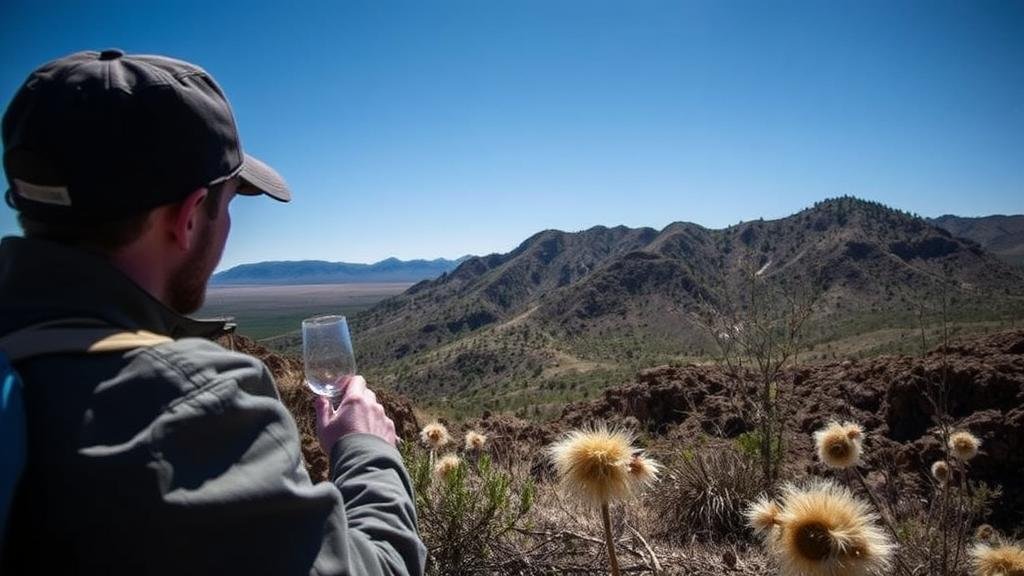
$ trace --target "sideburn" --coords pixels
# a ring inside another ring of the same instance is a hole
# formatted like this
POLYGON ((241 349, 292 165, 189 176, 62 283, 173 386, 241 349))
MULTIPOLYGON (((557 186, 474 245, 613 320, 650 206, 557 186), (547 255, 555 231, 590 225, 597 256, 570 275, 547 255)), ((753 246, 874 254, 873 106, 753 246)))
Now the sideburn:
POLYGON ((219 255, 215 253, 215 248, 212 241, 214 227, 214 220, 203 220, 202 228, 188 257, 170 276, 168 293, 169 307, 181 314, 189 314, 198 310, 205 301, 205 294, 208 281, 213 269, 215 260, 219 255))

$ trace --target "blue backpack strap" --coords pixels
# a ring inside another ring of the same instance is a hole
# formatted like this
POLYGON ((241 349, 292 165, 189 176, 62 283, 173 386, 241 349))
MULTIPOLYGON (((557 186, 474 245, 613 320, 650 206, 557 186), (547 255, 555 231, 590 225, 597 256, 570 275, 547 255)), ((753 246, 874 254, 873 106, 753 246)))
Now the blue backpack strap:
POLYGON ((18 482, 26 464, 27 454, 26 418, 22 383, 14 367, 15 363, 31 358, 55 353, 83 353, 92 354, 127 350, 158 345, 173 340, 168 337, 144 331, 129 331, 108 326, 99 321, 88 319, 69 319, 53 321, 28 327, 0 338, 0 432, 0 555, 5 537, 7 524, 18 482))
POLYGON ((0 351, 0 427, 0 500, 0 547, 4 540, 7 520, 18 480, 25 465, 26 455, 26 443, 25 416, 21 382, 5 354, 0 351))

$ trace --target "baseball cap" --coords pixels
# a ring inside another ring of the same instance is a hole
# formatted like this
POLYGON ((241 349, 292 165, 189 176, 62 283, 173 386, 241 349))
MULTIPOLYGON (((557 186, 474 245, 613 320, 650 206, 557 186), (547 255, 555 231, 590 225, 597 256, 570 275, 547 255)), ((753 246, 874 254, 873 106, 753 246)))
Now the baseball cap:
POLYGON ((7 203, 22 213, 41 220, 76 219, 113 219, 179 201, 195 190, 239 176, 241 194, 264 194, 286 203, 292 196, 283 178, 268 165, 243 152, 231 108, 221 88, 205 70, 184 61, 156 55, 127 55, 121 50, 77 52, 44 65, 31 74, 10 102, 2 120, 3 164, 8 182, 7 203))

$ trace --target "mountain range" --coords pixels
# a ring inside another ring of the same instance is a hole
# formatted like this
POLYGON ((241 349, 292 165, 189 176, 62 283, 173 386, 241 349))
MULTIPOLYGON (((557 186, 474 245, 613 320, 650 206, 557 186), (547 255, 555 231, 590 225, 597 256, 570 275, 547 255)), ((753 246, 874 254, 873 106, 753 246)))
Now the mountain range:
POLYGON ((930 223, 947 230, 955 236, 966 238, 977 242, 984 248, 1006 261, 1019 265, 1024 265, 1024 215, 996 215, 972 218, 949 215, 945 215, 935 219, 931 219, 930 223))
MULTIPOLYGON (((416 282, 435 278, 452 270, 473 256, 468 255, 454 260, 443 259, 402 261, 393 257, 373 264, 366 264, 309 260, 303 261, 271 261, 239 265, 214 275, 211 281, 212 285, 284 285, 387 282, 416 282)), ((988 251, 1010 263, 1024 265, 1024 215, 1005 216, 1001 215, 973 218, 945 215, 927 222, 944 229, 956 236, 975 241, 988 251)))
MULTIPOLYGON (((744 311, 744 287, 754 278, 786 294, 803 296, 814 305, 806 333, 808 347, 821 346, 815 353, 827 354, 834 342, 876 332, 888 338, 857 343, 859 353, 879 352, 913 341, 914 327, 941 315, 949 321, 992 322, 1024 317, 1024 270, 997 258, 978 241, 957 236, 927 220, 872 202, 846 197, 826 200, 787 218, 746 222, 717 231, 682 221, 661 229, 599 226, 578 232, 546 231, 535 234, 509 253, 469 258, 449 272, 414 285, 402 295, 385 300, 353 319, 360 364, 389 386, 419 398, 432 398, 453 409, 461 405, 508 408, 527 395, 534 406, 538 397, 558 402, 620 380, 640 366, 706 357, 712 342, 694 314, 703 310, 744 311)), ((945 218, 947 225, 964 224, 945 218)))
POLYGON ((465 256, 455 260, 444 259, 403 261, 396 258, 389 258, 373 264, 366 264, 310 260, 302 261, 273 261, 239 265, 214 275, 211 280, 212 285, 285 285, 399 282, 414 282, 437 277, 452 270, 471 256, 465 256))

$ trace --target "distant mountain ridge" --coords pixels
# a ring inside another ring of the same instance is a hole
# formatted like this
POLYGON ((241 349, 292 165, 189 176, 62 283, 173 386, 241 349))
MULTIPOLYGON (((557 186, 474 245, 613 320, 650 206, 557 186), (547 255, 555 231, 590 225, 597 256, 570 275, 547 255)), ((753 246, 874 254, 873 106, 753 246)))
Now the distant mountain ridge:
POLYGON ((972 240, 979 243, 982 247, 1008 262, 1019 265, 1024 265, 1024 215, 994 215, 982 217, 960 217, 952 215, 946 215, 930 220, 931 223, 947 230, 954 235, 972 240))
POLYGON ((403 261, 396 258, 390 258, 371 264, 320 261, 316 260, 292 261, 272 261, 239 265, 214 275, 211 281, 212 285, 239 285, 243 284, 278 285, 395 282, 416 282, 435 278, 454 269, 471 256, 464 256, 455 260, 444 259, 403 261))

